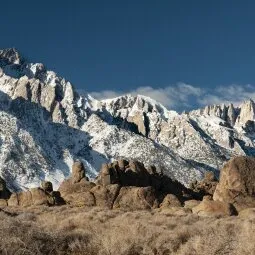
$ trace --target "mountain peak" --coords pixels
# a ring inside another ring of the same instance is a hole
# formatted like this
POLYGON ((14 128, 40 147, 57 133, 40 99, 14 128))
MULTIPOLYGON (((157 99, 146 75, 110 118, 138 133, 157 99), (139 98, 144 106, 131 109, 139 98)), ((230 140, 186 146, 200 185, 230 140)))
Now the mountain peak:
POLYGON ((251 99, 249 99, 245 101, 240 105, 240 114, 238 120, 239 124, 243 125, 244 124, 248 121, 250 120, 254 120, 255 118, 255 104, 253 100, 251 99))
POLYGON ((12 189, 21 189, 38 185, 42 179, 48 179, 56 185, 69 175, 71 163, 77 159, 82 160, 88 169, 91 177, 95 177, 99 165, 121 157, 142 161, 146 164, 154 165, 169 175, 186 184, 195 179, 199 179, 205 170, 217 171, 227 158, 239 154, 247 154, 254 153, 254 143, 255 129, 252 124, 244 131, 243 127, 250 120, 254 121, 255 113, 254 101, 249 100, 239 107, 231 105, 219 105, 209 106, 185 115, 180 115, 174 111, 170 111, 157 101, 147 96, 130 94, 120 96, 112 99, 96 100, 87 94, 83 96, 78 94, 70 83, 56 73, 48 70, 43 64, 21 61, 21 57, 15 48, 0 50, 0 124, 0 136, 1 140, 0 149, 0 176, 12 183, 12 189))
POLYGON ((254 105, 255 104, 253 100, 250 98, 246 100, 245 100, 242 105, 246 104, 247 105, 254 105))
POLYGON ((163 119, 168 120, 166 119, 171 118, 178 115, 177 111, 173 111, 169 110, 161 104, 155 100, 147 96, 141 95, 139 94, 135 96, 130 94, 126 94, 126 95, 121 96, 111 99, 109 99, 101 100, 101 104, 109 110, 109 112, 116 114, 120 114, 120 116, 125 118, 128 116, 126 115, 132 116, 137 114, 137 112, 143 113, 146 114, 154 114, 158 116, 163 119))
POLYGON ((2 62, 4 64, 21 64, 22 60, 22 58, 20 54, 19 53, 16 48, 5 48, 7 49, 0 50, 0 63, 2 62))

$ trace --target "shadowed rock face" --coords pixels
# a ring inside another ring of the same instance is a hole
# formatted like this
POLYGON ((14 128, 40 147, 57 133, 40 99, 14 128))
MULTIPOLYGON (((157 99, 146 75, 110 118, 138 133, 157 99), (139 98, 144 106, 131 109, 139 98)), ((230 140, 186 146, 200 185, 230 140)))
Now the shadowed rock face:
POLYGON ((98 178, 98 183, 104 185, 113 184, 117 183, 123 186, 138 186, 142 187, 149 186, 151 185, 148 171, 145 168, 143 164, 137 161, 132 161, 120 160, 109 164, 103 164, 98 178))
POLYGON ((47 181, 42 181, 41 186, 41 187, 45 192, 49 192, 49 193, 53 191, 53 186, 51 182, 47 181))
POLYGON ((236 157, 227 162, 224 166, 221 171, 219 184, 217 186, 213 196, 213 200, 222 201, 226 202, 231 203, 239 210, 243 208, 251 207, 255 206, 255 157, 236 157))
POLYGON ((120 185, 116 184, 112 184, 112 185, 103 186, 99 185, 97 185, 90 190, 93 195, 94 195, 95 199, 96 206, 109 208, 109 209, 113 208, 113 205, 115 201, 119 194, 121 188, 120 185))
POLYGON ((96 184, 106 186, 112 184, 118 184, 121 186, 126 186, 145 187, 152 186, 158 194, 163 194, 165 195, 169 193, 174 194, 180 198, 182 198, 185 193, 191 192, 180 183, 162 174, 157 172, 156 167, 152 166, 145 168, 144 164, 140 162, 131 160, 129 161, 122 159, 109 164, 103 164, 100 171, 96 181, 96 184))
POLYGON ((198 196, 197 198, 201 199, 205 196, 208 195, 212 196, 214 193, 218 182, 212 172, 207 172, 205 175, 204 180, 203 178, 200 182, 196 181, 191 183, 190 185, 190 189, 192 189, 198 196))
POLYGON ((0 50, 0 61, 1 59, 0 63, 0 65, 2 61, 3 63, 4 64, 9 64, 11 63, 16 64, 20 64, 22 62, 22 58, 21 57, 15 48, 10 48, 8 49, 0 50))
POLYGON ((7 188, 6 186, 6 182, 0 177, 0 199, 8 199, 10 197, 11 193, 7 188))

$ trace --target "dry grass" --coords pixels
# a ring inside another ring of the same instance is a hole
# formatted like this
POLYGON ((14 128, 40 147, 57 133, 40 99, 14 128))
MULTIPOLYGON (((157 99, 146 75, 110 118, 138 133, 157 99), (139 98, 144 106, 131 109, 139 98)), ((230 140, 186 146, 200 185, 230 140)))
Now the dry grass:
POLYGON ((8 208, 9 212, 15 212, 17 215, 8 215, 4 212, 0 212, 0 254, 69 254, 132 255, 148 254, 157 255, 178 254, 182 255, 213 254, 255 254, 255 219, 242 219, 238 217, 214 218, 204 218, 190 214, 183 216, 163 215, 156 211, 142 211, 128 212, 116 210, 109 210, 97 208, 70 208, 66 206, 52 208, 44 207, 37 207, 20 210, 8 208))

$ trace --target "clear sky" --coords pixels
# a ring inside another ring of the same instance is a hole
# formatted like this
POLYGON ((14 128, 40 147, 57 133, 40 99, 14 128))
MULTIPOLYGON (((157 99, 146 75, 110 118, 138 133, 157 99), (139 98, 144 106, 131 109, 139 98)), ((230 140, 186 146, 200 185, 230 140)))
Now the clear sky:
POLYGON ((133 93, 143 93, 153 97, 169 107, 180 109, 184 106, 193 108, 207 103, 216 103, 224 101, 233 101, 238 102, 249 95, 253 95, 255 80, 255 30, 255 2, 247 0, 160 0, 156 1, 148 0, 106 0, 60 1, 55 0, 33 1, 27 0, 19 1, 15 0, 9 1, 1 1, 1 13, 0 48, 15 47, 29 60, 33 62, 42 62, 49 68, 71 81, 76 88, 90 92, 97 97, 113 96, 128 92, 133 93), (241 97, 236 95, 237 90, 242 93, 241 97), (225 95, 228 91, 232 93, 231 97, 225 95))

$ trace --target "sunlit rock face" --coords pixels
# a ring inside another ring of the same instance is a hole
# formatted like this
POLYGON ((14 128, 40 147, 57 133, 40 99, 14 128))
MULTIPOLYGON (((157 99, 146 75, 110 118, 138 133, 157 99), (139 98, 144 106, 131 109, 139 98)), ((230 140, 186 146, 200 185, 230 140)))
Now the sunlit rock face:
POLYGON ((254 194, 255 192, 255 185, 254 181, 255 177, 255 157, 243 157, 239 156, 232 159, 225 164, 221 171, 220 180, 217 186, 213 196, 214 200, 226 202, 231 203, 235 206, 237 210, 241 210, 247 208, 251 208, 255 206, 255 198, 254 194))

